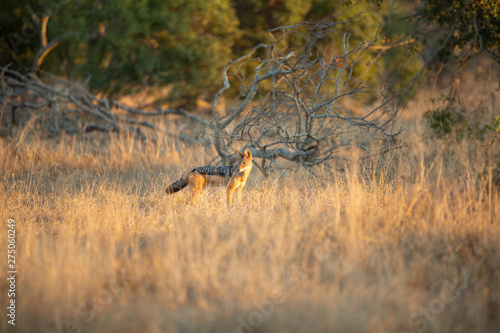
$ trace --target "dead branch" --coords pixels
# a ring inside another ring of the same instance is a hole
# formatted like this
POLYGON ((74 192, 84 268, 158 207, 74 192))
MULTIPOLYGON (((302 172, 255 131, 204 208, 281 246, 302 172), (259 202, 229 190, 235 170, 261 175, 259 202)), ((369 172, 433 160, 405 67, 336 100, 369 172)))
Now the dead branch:
POLYGON ((50 120, 45 127, 54 135, 61 133, 74 134, 98 131, 119 133, 123 132, 132 134, 139 139, 145 141, 146 137, 142 129, 146 129, 172 136, 188 143, 200 142, 198 138, 184 134, 180 132, 176 133, 160 128, 152 122, 146 121, 140 118, 152 116, 179 115, 202 126, 208 126, 209 122, 182 109, 171 109, 143 110, 127 106, 113 99, 99 98, 88 91, 83 85, 71 82, 58 78, 46 73, 44 81, 33 73, 26 75, 5 67, 0 67, 0 96, 4 102, 2 109, 2 127, 7 127, 3 115, 10 110, 12 114, 10 126, 16 123, 16 115, 22 110, 26 117, 37 115, 50 120))
POLYGON ((60 44, 61 40, 60 38, 55 39, 48 43, 47 40, 47 25, 49 18, 50 20, 50 15, 48 15, 43 17, 42 22, 40 33, 41 42, 41 46, 34 58, 32 69, 33 73, 37 73, 45 57, 55 48, 60 44))

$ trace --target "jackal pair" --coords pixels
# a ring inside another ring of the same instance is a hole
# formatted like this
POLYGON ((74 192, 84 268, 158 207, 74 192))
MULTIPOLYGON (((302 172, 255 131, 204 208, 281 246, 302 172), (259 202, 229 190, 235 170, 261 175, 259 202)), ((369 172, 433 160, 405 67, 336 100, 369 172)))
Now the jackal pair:
POLYGON ((179 191, 189 185, 192 195, 193 202, 197 200, 206 186, 225 186, 227 190, 227 201, 231 206, 233 193, 236 189, 238 200, 241 200, 241 191, 244 186, 252 168, 252 152, 246 147, 244 154, 235 149, 239 156, 239 160, 236 164, 228 166, 209 166, 199 167, 186 171, 180 179, 166 188, 166 193, 171 194, 179 191))

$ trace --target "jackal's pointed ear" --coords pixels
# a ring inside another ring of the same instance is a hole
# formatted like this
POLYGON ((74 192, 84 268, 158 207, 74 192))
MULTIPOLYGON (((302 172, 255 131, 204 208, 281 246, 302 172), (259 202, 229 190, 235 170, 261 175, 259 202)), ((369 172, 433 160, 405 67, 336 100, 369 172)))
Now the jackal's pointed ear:
POLYGON ((247 158, 252 158, 252 154, 250 150, 248 149, 250 148, 246 148, 245 151, 244 156, 247 158))
POLYGON ((242 159, 245 155, 244 154, 235 148, 233 146, 233 149, 242 159))

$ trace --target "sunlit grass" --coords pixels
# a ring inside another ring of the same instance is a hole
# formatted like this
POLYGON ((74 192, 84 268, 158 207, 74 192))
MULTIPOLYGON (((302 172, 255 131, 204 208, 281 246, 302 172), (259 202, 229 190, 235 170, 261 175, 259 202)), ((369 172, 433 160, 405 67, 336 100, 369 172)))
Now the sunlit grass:
MULTIPOLYGON (((17 222, 18 306, 16 332, 335 332, 489 332, 500 328, 500 215, 498 189, 491 185, 491 154, 477 142, 447 143, 426 139, 416 130, 407 134, 406 148, 333 174, 318 169, 313 176, 305 170, 276 172, 265 180, 256 168, 243 192, 243 202, 227 208, 222 189, 207 190, 197 204, 187 204, 188 191, 168 196, 164 192, 165 187, 189 167, 206 164, 211 156, 202 147, 182 148, 164 137, 156 145, 139 143, 128 137, 114 137, 110 141, 82 140, 67 137, 57 141, 37 140, 27 135, 0 141, 0 186, 2 234, 6 236, 5 223, 11 217, 17 222)), ((1 294, 6 296, 7 284, 5 279, 0 283, 1 294)), ((4 331, 11 328, 3 317, 0 328, 4 331)), ((6 250, 6 237, 0 237, 0 249, 6 250)), ((6 268, 6 255, 1 255, 0 267, 6 268)))

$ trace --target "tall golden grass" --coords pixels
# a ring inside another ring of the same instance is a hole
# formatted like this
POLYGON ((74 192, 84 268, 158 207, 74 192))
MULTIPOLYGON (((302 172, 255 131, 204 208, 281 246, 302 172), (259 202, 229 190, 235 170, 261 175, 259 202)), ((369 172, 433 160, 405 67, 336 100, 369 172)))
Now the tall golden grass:
MULTIPOLYGON (((4 306, 0 322, 0 331, 31 332, 498 332, 500 328, 500 224, 499 191, 493 184, 492 149, 477 142, 434 140, 413 121, 405 135, 406 147, 332 174, 316 170, 315 176, 303 170, 276 172, 265 180, 256 168, 243 192, 243 202, 227 208, 222 189, 208 189, 198 204, 186 204, 187 192, 166 196, 163 189, 189 167, 205 165, 212 156, 201 147, 188 148, 161 137, 157 145, 141 144, 128 137, 115 137, 101 144, 98 138, 83 140, 67 137, 57 140, 39 140, 22 131, 13 139, 0 139, 0 235, 0 268, 7 271, 7 219, 15 219, 17 231, 17 319, 15 328, 8 324, 4 306)), ((1 300, 7 296, 8 280, 0 280, 1 300)))

